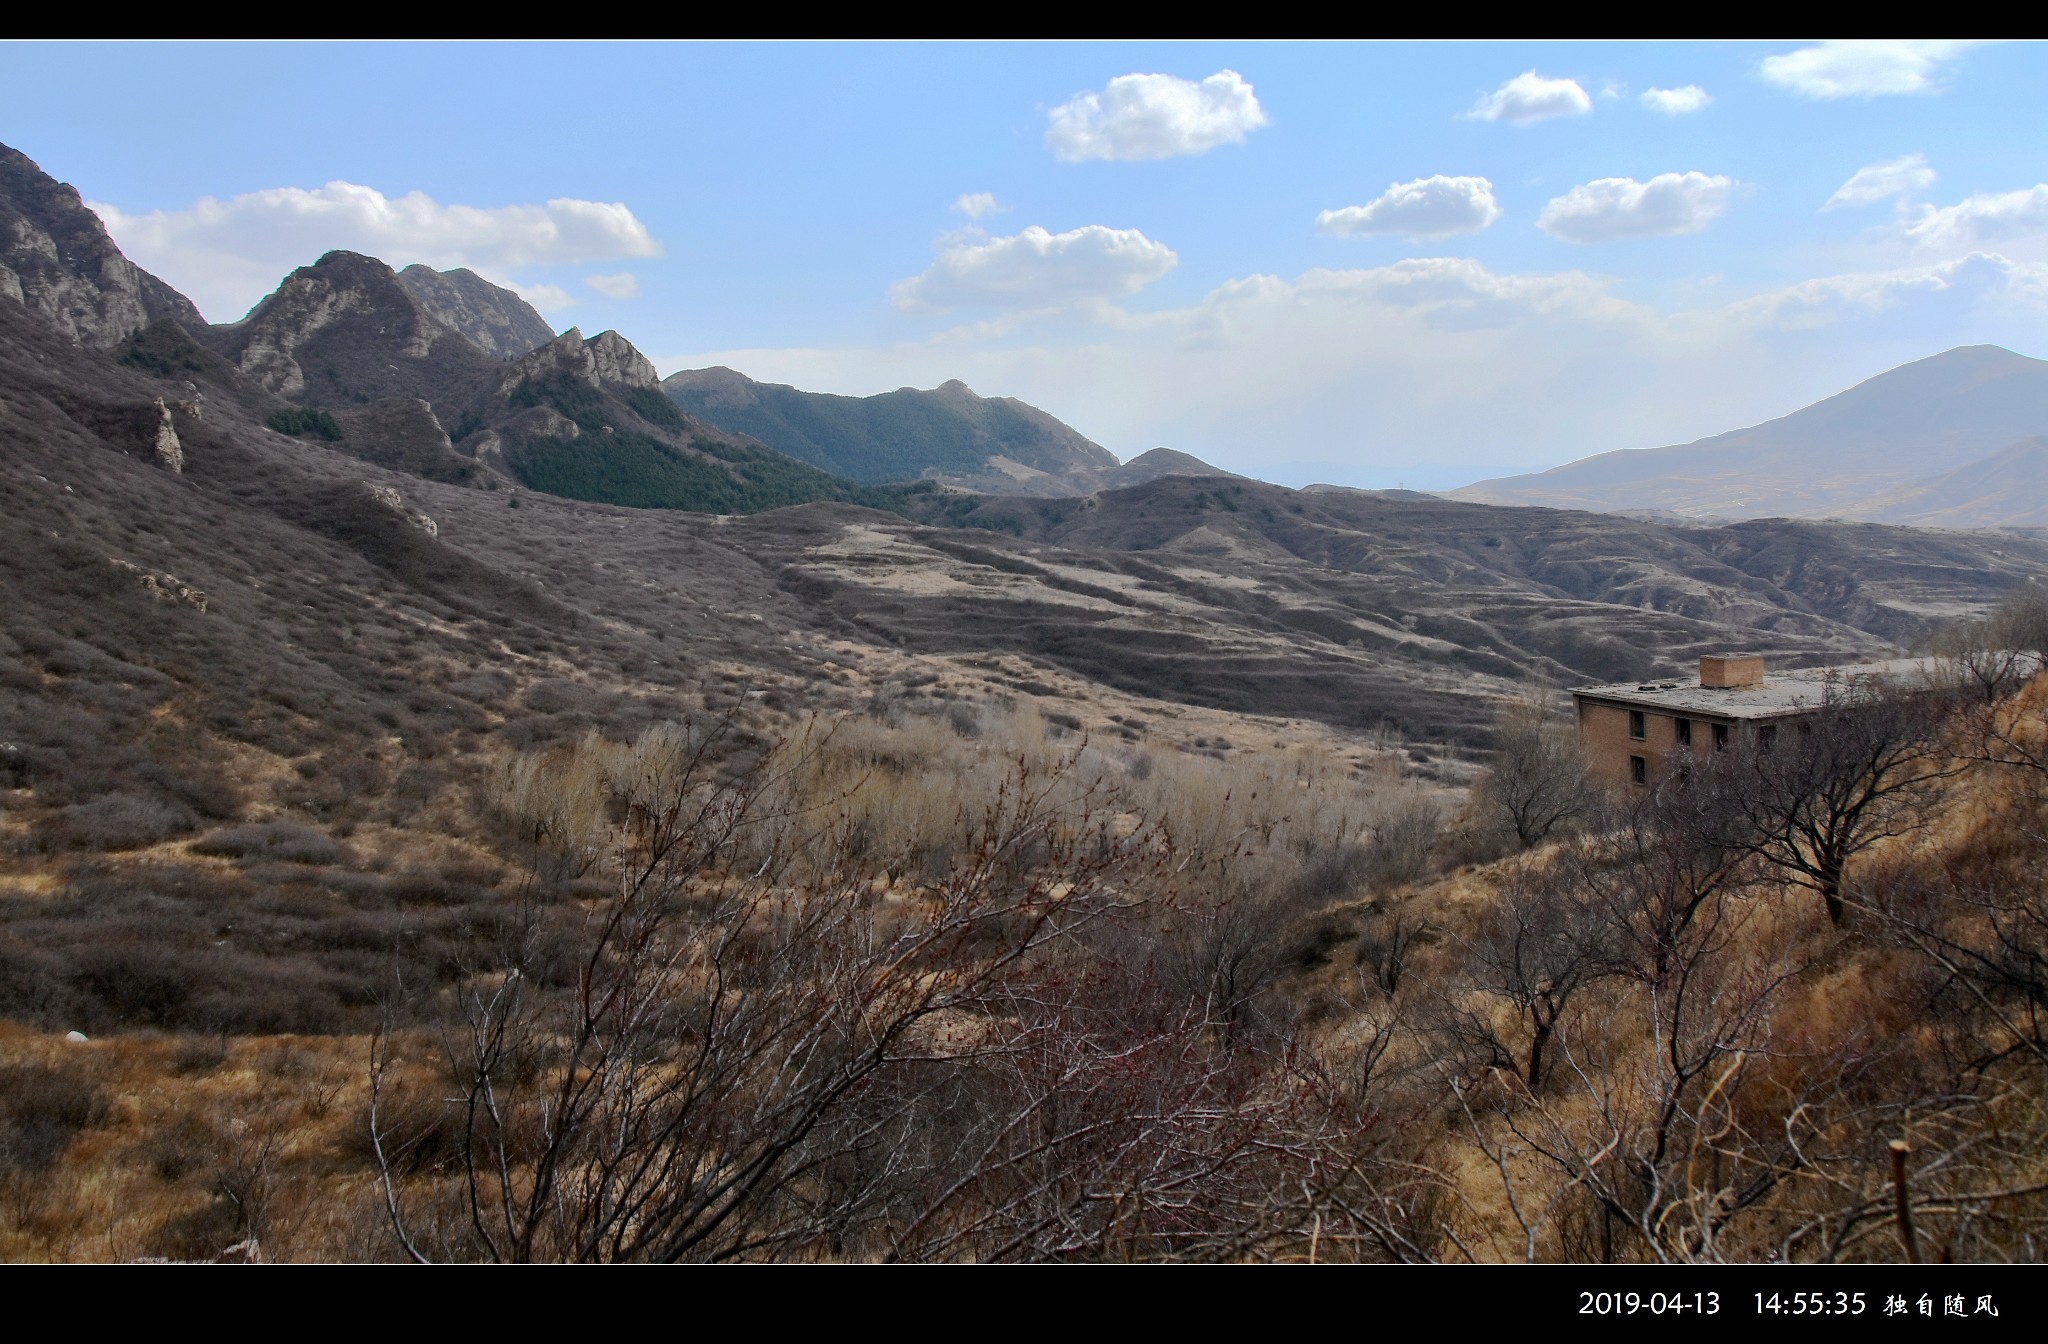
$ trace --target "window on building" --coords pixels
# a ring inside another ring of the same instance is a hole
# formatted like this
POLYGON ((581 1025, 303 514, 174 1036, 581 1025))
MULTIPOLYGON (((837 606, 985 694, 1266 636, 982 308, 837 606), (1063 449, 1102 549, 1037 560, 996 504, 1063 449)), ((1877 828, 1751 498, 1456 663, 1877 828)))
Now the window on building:
POLYGON ((1645 712, 1638 710, 1630 710, 1629 715, 1629 734, 1632 739, 1641 740, 1646 739, 1646 723, 1645 712))
POLYGON ((1757 743, 1760 751, 1768 751, 1773 747, 1777 731, 1776 725, 1766 725, 1759 727, 1757 733, 1757 743))
POLYGON ((1729 740, 1729 727, 1725 724, 1716 723, 1712 725, 1712 733, 1713 747, 1715 751, 1722 751, 1727 748, 1729 740))
POLYGON ((1692 721, 1684 717, 1680 717, 1675 720, 1676 741, 1681 745, 1689 747, 1693 744, 1692 721))
POLYGON ((1639 785, 1647 784, 1647 762, 1644 756, 1631 755, 1629 758, 1631 779, 1632 783, 1639 785))

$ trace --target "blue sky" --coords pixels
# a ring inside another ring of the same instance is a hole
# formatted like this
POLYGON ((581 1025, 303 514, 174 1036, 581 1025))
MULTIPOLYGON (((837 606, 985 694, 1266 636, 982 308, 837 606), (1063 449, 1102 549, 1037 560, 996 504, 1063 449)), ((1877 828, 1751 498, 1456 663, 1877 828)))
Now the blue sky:
POLYGON ((82 191, 135 259, 193 296, 213 320, 233 320, 291 268, 334 246, 476 270, 526 291, 558 327, 617 328, 667 371, 714 362, 816 390, 866 393, 951 379, 1043 406, 1124 457, 1162 443, 1279 482, 1442 487, 1618 448, 1684 441, 1781 414, 1907 360, 1982 341, 2048 357, 2048 48, 2026 44, 863 44, 0 45, 0 137, 82 191))

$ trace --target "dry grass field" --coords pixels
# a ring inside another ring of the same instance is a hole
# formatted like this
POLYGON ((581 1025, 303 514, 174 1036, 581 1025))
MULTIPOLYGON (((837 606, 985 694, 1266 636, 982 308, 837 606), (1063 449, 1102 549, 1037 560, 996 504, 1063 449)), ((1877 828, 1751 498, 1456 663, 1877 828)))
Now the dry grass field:
MULTIPOLYGON (((1664 813, 1613 810, 1524 851, 1471 795, 1405 772, 1397 752, 1342 756, 1313 739, 1163 751, 1062 726, 1028 705, 959 701, 925 714, 880 699, 866 712, 741 734, 730 712, 480 760, 466 847, 442 841, 439 872, 374 932, 310 918, 286 932, 283 870, 318 873, 301 891, 367 881, 414 831, 369 825, 343 840, 249 823, 136 851, 106 865, 102 884, 182 865, 278 893, 240 916, 319 966, 345 942, 363 948, 361 1002, 338 990, 332 1020, 310 1033, 246 1019, 215 1028, 193 1015, 68 1041, 57 1017, 7 1027, 0 1254, 12 1259, 212 1258, 251 1239, 270 1260, 426 1258, 1202 1258, 1426 1260, 1889 1260, 1900 1254, 1887 1145, 1910 1144, 1916 1235, 1927 1259, 2031 1259, 2048 1209, 2037 942, 2048 895, 2036 862, 2048 799, 2034 770, 1982 761, 1929 785, 1922 821, 1858 856, 1843 924, 1770 864, 1705 842, 1664 813)), ((241 927, 154 963, 202 1003, 245 935, 241 927)), ((2002 706, 2007 738, 2039 745, 2046 687, 2002 706)), ((1950 744, 1966 756, 1985 740, 1966 714, 1950 744)))

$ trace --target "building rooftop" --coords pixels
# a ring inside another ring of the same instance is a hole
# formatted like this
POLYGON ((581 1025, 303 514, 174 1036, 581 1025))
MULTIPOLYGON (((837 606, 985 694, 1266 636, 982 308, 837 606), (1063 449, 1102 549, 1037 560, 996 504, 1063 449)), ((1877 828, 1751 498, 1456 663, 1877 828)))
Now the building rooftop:
POLYGON ((1908 658, 1877 662, 1774 672, 1758 683, 1726 687, 1703 686, 1694 680, 1665 679, 1574 688, 1575 697, 1685 714, 1734 719, 1771 718, 1819 706, 1831 679, 1838 684, 1874 679, 1905 684, 1919 684, 1934 671, 1934 659, 1908 658))

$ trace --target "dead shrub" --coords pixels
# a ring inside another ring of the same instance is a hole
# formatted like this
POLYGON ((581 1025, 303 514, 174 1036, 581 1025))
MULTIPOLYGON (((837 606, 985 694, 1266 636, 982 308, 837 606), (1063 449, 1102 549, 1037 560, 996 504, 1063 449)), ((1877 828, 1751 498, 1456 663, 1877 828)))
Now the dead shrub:
POLYGON ((115 851, 143 848, 186 834, 198 826, 198 817, 185 805, 118 791, 60 809, 50 830, 50 838, 63 848, 115 851))
POLYGON ((0 1168, 21 1175, 38 1175, 51 1167, 78 1133, 105 1123, 108 1099, 97 1084, 39 1063, 0 1067, 0 1168))
POLYGON ((316 828, 299 823, 273 821, 243 824, 214 831, 193 843, 192 850, 197 853, 246 861, 262 860, 309 865, 336 865, 352 860, 351 852, 316 828))

